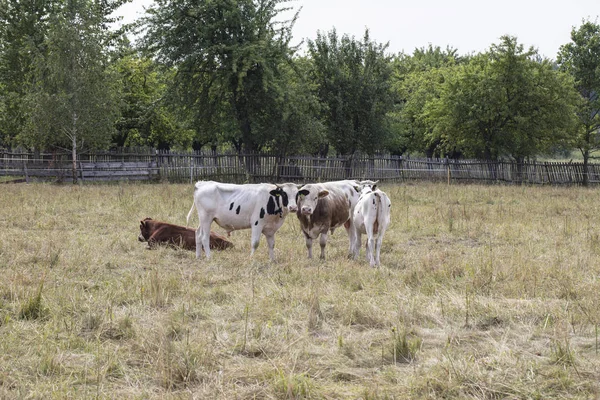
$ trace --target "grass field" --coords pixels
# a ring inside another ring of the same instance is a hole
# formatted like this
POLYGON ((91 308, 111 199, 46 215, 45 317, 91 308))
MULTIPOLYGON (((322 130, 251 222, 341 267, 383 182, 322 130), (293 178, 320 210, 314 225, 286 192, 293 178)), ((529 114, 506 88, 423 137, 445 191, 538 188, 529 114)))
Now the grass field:
POLYGON ((0 186, 0 398, 4 398, 283 399, 401 399, 452 398, 497 399, 600 398, 600 193, 598 189, 541 187, 457 186, 426 183, 382 186, 392 200, 392 223, 383 242, 381 268, 371 269, 362 254, 359 262, 346 259, 348 239, 342 228, 330 237, 327 261, 308 260, 297 218, 290 215, 276 237, 276 263, 269 262, 264 237, 254 259, 249 257, 249 231, 234 232, 235 249, 214 253, 211 261, 197 260, 192 252, 162 248, 149 252, 137 239, 140 218, 149 217, 183 225, 192 200, 192 185, 138 184, 77 186, 41 184, 0 186))

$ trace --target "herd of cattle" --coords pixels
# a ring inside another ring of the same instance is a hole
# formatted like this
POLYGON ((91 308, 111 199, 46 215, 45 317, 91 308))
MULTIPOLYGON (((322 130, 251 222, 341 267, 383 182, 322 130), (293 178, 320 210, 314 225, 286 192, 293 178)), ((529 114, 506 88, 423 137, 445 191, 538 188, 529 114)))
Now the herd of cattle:
POLYGON ((195 184, 193 204, 187 216, 188 223, 195 207, 198 213, 199 226, 197 230, 153 220, 149 218, 140 221, 140 241, 147 241, 150 249, 159 243, 167 243, 196 251, 196 257, 200 259, 203 249, 207 259, 211 257, 211 249, 224 249, 234 246, 227 238, 211 230, 211 223, 215 222, 229 234, 234 230, 251 229, 251 255, 258 248, 261 233, 266 237, 270 259, 274 260, 275 235, 289 213, 296 212, 305 239, 309 258, 312 258, 312 241, 318 239, 321 249, 320 258, 324 259, 328 235, 340 226, 344 226, 349 236, 349 254, 356 259, 359 255, 362 234, 367 234, 366 255, 371 266, 380 265, 380 251, 383 238, 390 221, 391 202, 385 193, 377 188, 377 182, 367 181, 344 180, 339 181, 301 185, 291 183, 279 184, 247 184, 241 185, 208 181, 200 181, 195 184))

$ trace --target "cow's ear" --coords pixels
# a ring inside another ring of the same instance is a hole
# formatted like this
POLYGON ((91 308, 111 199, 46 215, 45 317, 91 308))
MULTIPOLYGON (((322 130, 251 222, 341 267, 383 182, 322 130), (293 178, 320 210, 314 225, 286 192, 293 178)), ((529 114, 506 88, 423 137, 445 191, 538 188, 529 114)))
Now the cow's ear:
POLYGON ((308 190, 304 189, 298 191, 298 195, 303 196, 307 196, 310 192, 308 190))
POLYGON ((374 184, 371 186, 371 190, 374 191, 376 190, 376 186, 378 185, 374 184))
POLYGON ((328 196, 329 194, 330 193, 326 190, 323 190, 319 192, 318 197, 318 198, 322 198, 328 196))
POLYGON ((281 195, 281 190, 278 186, 278 188, 270 191, 270 195, 277 197, 281 195))

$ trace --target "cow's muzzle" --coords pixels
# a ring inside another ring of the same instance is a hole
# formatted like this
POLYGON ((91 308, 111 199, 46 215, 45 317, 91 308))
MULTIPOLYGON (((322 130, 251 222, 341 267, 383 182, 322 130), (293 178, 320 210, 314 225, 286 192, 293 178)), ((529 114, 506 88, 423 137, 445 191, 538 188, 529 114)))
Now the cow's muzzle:
POLYGON ((301 213, 304 215, 312 215, 313 211, 312 208, 303 207, 301 210, 301 213))
POLYGON ((140 234, 138 237, 138 240, 141 242, 145 242, 146 240, 143 235, 140 234))

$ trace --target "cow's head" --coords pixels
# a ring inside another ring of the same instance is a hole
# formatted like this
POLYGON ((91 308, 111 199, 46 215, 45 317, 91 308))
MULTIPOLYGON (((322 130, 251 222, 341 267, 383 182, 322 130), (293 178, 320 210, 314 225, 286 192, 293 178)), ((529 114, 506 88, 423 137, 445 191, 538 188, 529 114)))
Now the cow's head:
POLYGON ((355 184, 354 188, 357 192, 363 194, 365 189, 371 189, 368 191, 375 191, 378 181, 365 180, 361 181, 356 181, 356 186, 355 184))
POLYGON ((296 200, 299 211, 302 215, 312 215, 317 206, 319 199, 328 196, 329 192, 325 189, 319 188, 317 185, 309 184, 304 186, 298 190, 296 200))
POLYGON ((139 241, 144 242, 148 240, 150 238, 151 234, 151 228, 149 223, 147 222, 153 220, 150 218, 144 218, 146 219, 140 221, 140 230, 141 232, 138 238, 139 241))
POLYGON ((270 195, 275 197, 282 202, 278 203, 278 205, 283 208, 284 213, 287 214, 287 212, 296 212, 297 210, 296 196, 298 192, 298 185, 291 183, 285 183, 280 185, 276 185, 276 189, 270 191, 270 195))

